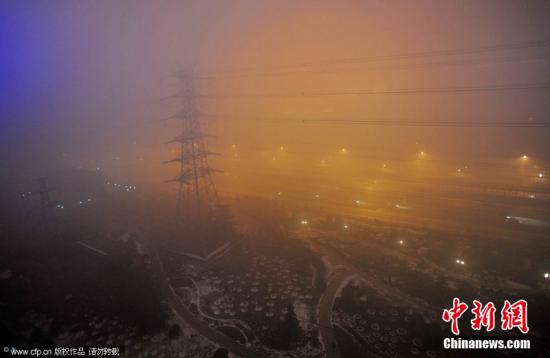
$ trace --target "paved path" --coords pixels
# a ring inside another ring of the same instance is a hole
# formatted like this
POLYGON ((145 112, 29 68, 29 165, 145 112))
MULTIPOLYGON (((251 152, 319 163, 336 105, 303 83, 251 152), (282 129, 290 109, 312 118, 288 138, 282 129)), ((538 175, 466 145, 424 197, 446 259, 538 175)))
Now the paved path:
POLYGON ((427 314, 438 314, 437 310, 430 306, 425 302, 415 297, 409 295, 394 286, 386 284, 381 280, 372 276, 369 272, 354 264, 346 255, 336 248, 331 245, 322 245, 330 255, 331 259, 338 260, 337 262, 342 264, 349 271, 360 276, 367 284, 389 299, 402 301, 418 311, 427 314))
POLYGON ((195 330, 202 336, 214 343, 228 350, 237 356, 243 358, 268 358, 268 355, 248 349, 212 328, 206 323, 195 316, 181 303, 180 299, 170 284, 169 280, 164 271, 162 263, 155 248, 153 256, 154 271, 158 274, 166 300, 180 319, 195 330))
POLYGON ((124 210, 112 211, 112 216, 117 218, 127 225, 135 230, 143 240, 139 240, 143 243, 144 248, 150 255, 152 263, 152 268, 160 284, 165 299, 175 314, 177 319, 182 325, 189 326, 193 329, 200 335, 214 344, 224 348, 228 350, 236 356, 243 358, 270 358, 266 354, 249 349, 217 331, 209 326, 206 322, 202 321, 190 312, 187 307, 183 304, 171 285, 169 279, 164 270, 164 267, 152 238, 166 236, 172 234, 159 225, 150 225, 151 220, 150 213, 133 208, 135 210, 124 210), (122 212, 126 214, 119 214, 122 212))
MULTIPOLYGON (((266 354, 252 350, 236 342, 212 328, 205 322, 201 320, 190 312, 187 307, 183 304, 171 285, 155 245, 150 239, 152 237, 158 237, 164 235, 169 235, 170 233, 164 232, 162 228, 155 225, 141 225, 137 224, 136 228, 143 240, 142 242, 145 248, 150 254, 153 271, 157 277, 166 300, 180 322, 194 329, 197 333, 213 343, 228 350, 236 356, 243 358, 270 358, 266 354)), ((147 222, 148 215, 136 211, 133 215, 145 217, 143 222, 147 222)))
POLYGON ((398 300, 404 302, 419 311, 433 314, 437 312, 424 303, 406 294, 405 293, 374 278, 366 271, 351 262, 349 258, 331 245, 319 242, 316 238, 319 235, 315 235, 308 237, 300 237, 311 245, 312 249, 322 256, 327 256, 332 264, 339 267, 337 271, 329 278, 326 289, 319 302, 318 309, 319 324, 322 342, 325 348, 327 358, 341 358, 337 345, 333 345, 336 341, 334 330, 331 319, 334 301, 341 285, 351 276, 356 275, 362 279, 370 286, 376 290, 383 296, 391 300, 398 300))
MULTIPOLYGON (((353 259, 336 247, 329 243, 318 240, 320 236, 331 236, 318 231, 312 231, 310 236, 301 238, 309 243, 315 251, 330 258, 332 263, 344 268, 350 272, 357 275, 362 278, 364 282, 377 291, 381 295, 392 301, 397 300, 404 302, 413 308, 421 312, 429 314, 438 314, 438 311, 429 306, 426 302, 409 295, 397 288, 384 282, 380 279, 373 276, 371 273, 355 264, 353 259)), ((335 236, 334 241, 338 240, 335 236)))
POLYGON ((343 269, 337 271, 328 281, 325 291, 321 297, 318 306, 318 314, 320 334, 322 342, 325 348, 325 358, 340 358, 341 356, 338 348, 331 317, 334 303, 337 294, 340 288, 349 277, 353 276, 348 270, 343 269))

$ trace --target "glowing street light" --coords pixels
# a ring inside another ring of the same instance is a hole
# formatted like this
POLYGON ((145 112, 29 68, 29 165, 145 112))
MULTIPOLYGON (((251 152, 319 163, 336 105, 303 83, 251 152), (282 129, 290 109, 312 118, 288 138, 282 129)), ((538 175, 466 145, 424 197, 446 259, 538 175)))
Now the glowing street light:
POLYGON ((538 174, 538 177, 542 179, 544 176, 544 175, 542 172, 538 174))
POLYGON ((347 153, 347 149, 345 148, 341 148, 340 152, 344 154, 347 153))
POLYGON ((523 160, 527 160, 528 158, 529 157, 525 154, 521 157, 523 160))
POLYGON ((284 146, 281 146, 279 147, 280 151, 284 151, 285 147, 284 149, 284 146))
POLYGON ((304 219, 300 221, 301 225, 305 226, 308 225, 309 221, 308 223, 308 220, 304 219))
POLYGON ((545 274, 544 272, 544 277, 545 279, 549 279, 550 277, 550 275, 547 271, 545 274))
POLYGON ((403 246, 404 242, 403 240, 399 240, 398 242, 401 246, 402 244, 403 246))
POLYGON ((350 227, 346 224, 343 225, 344 230, 348 230, 349 228, 350 227))
POLYGON ((315 194, 315 198, 319 198, 321 196, 319 194, 315 194))
POLYGON ((458 259, 456 261, 457 264, 461 265, 465 265, 465 261, 458 259))

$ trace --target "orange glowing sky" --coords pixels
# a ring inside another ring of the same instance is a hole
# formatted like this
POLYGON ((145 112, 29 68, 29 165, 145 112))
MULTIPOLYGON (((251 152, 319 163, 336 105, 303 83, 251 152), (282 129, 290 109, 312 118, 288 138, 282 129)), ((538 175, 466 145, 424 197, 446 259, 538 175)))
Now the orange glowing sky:
POLYGON ((197 81, 198 92, 219 96, 239 94, 294 94, 290 96, 200 99, 201 111, 218 115, 204 124, 213 137, 208 143, 224 156, 212 160, 223 171, 219 185, 232 186, 230 177, 255 184, 260 173, 289 176, 301 181, 330 179, 366 183, 377 178, 381 167, 405 177, 454 178, 459 167, 481 161, 480 170, 469 175, 485 180, 498 170, 510 174, 510 179, 498 175, 499 180, 516 180, 516 173, 536 174, 550 158, 546 129, 397 127, 303 123, 312 119, 348 120, 353 119, 455 121, 545 120, 549 114, 546 90, 464 94, 299 96, 303 93, 360 90, 384 91, 402 88, 454 87, 544 82, 549 78, 548 47, 496 52, 394 60, 344 61, 351 59, 462 49, 550 39, 546 13, 550 13, 549 2, 485 1, 236 1, 192 1, 61 3, 12 8, 14 19, 32 19, 36 28, 20 25, 22 48, 41 42, 49 45, 48 61, 27 66, 31 79, 27 91, 19 89, 36 108, 20 105, 12 100, 6 107, 14 123, 29 123, 30 130, 20 129, 19 158, 28 158, 35 150, 44 153, 44 163, 54 162, 63 166, 100 167, 111 175, 160 184, 178 170, 159 163, 175 155, 175 148, 162 143, 174 137, 178 123, 161 124, 157 120, 177 111, 178 101, 160 99, 177 91, 174 81, 167 76, 180 66, 195 65, 199 74, 210 78, 197 81), (537 164, 526 169, 508 167, 523 153, 529 153, 537 164), (31 76, 41 68, 48 70, 49 76, 31 76), (428 154, 423 163, 417 160, 420 150, 428 154), (47 117, 47 126, 33 125, 47 117), (341 148, 349 149, 347 157, 340 155, 341 148))

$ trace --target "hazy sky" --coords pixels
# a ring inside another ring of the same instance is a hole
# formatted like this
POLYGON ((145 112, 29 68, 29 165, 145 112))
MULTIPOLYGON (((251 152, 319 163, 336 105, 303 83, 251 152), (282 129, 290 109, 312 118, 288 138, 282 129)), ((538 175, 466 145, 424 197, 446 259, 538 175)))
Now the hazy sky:
MULTIPOLYGON (((177 109, 172 102, 160 99, 176 90, 167 75, 182 65, 195 64, 201 75, 214 75, 241 68, 270 68, 292 64, 417 52, 482 47, 550 39, 550 1, 228 1, 3 1, 0 6, 0 119, 2 123, 2 162, 5 169, 15 162, 27 168, 63 165, 101 166, 113 169, 129 164, 146 166, 170 154, 162 143, 172 130, 155 121, 177 109)), ((509 157, 527 151, 548 160, 548 129, 485 129, 383 128, 270 123, 234 118, 267 116, 297 118, 373 118, 478 120, 548 120, 548 91, 516 91, 470 95, 337 96, 324 98, 248 98, 201 101, 202 111, 224 115, 209 127, 217 136, 214 144, 222 147, 236 142, 257 151, 285 144, 308 153, 345 145, 382 155, 391 151, 395 155, 422 148, 443 153, 509 157)), ((376 63, 341 64, 330 68, 329 74, 290 74, 271 76, 229 77, 198 81, 199 90, 205 93, 297 93, 310 91, 383 90, 398 88, 445 87, 550 82, 549 46, 517 51, 376 63)))

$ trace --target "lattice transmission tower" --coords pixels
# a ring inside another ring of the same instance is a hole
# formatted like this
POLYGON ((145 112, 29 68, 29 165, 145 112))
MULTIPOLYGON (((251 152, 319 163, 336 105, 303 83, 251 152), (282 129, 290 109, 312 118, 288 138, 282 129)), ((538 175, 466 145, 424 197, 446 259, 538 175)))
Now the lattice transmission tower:
POLYGON ((56 229, 56 218, 54 210, 54 201, 53 203, 50 197, 51 190, 47 184, 48 177, 40 177, 35 179, 39 184, 39 188, 38 193, 40 197, 40 205, 41 225, 44 232, 48 234, 55 233, 56 229))
POLYGON ((208 136, 202 129, 200 112, 197 105, 198 95, 196 91, 197 74, 193 68, 186 68, 173 76, 179 80, 179 92, 171 97, 178 98, 181 102, 181 106, 178 112, 166 119, 178 119, 180 123, 179 135, 167 143, 177 143, 179 147, 179 154, 174 158, 164 163, 179 163, 179 174, 170 182, 177 182, 179 186, 178 191, 178 215, 185 224, 197 224, 207 222, 213 218, 214 212, 219 206, 218 194, 212 178, 213 174, 220 171, 212 168, 209 164, 208 158, 213 155, 220 155, 208 150, 205 140, 208 136))

